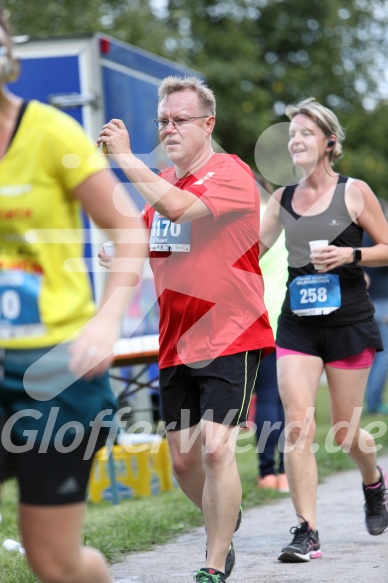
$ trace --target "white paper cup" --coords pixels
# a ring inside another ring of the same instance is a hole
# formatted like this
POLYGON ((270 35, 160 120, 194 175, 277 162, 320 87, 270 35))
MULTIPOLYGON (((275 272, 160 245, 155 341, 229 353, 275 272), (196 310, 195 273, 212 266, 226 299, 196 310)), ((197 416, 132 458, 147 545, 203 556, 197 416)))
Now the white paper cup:
MULTIPOLYGON (((309 242, 310 250, 311 254, 315 251, 317 251, 327 246, 328 246, 329 242, 328 240, 315 240, 309 242)), ((326 264, 322 263, 316 263, 314 266, 316 270, 322 270, 326 268, 326 264)))
POLYGON ((15 551, 19 551, 20 554, 25 554, 24 548, 22 547, 21 543, 12 539, 5 539, 3 543, 3 548, 8 551, 10 552, 15 551))
POLYGON ((105 243, 104 242, 103 246, 105 253, 110 256, 113 257, 115 253, 115 245, 113 241, 109 241, 105 243))

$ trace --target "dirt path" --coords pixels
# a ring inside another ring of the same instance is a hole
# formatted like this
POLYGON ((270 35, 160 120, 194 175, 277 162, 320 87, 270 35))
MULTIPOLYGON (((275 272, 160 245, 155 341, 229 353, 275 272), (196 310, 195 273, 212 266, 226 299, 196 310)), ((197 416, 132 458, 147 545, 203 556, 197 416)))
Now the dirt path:
MULTIPOLYGON (((229 582, 252 583, 388 583, 388 532, 378 537, 372 537, 364 530, 363 495, 358 471, 347 471, 331 477, 319 486, 318 501, 318 522, 323 558, 303 564, 283 564, 275 560, 281 548, 292 539, 288 529, 295 524, 294 512, 289 498, 282 499, 273 504, 244 511, 241 527, 234 539, 237 561, 229 582)), ((192 583, 194 571, 204 565, 205 533, 202 527, 179 537, 174 541, 148 552, 129 554, 125 560, 112 566, 111 570, 115 583, 192 583)), ((379 461, 388 470, 388 456, 379 461)))

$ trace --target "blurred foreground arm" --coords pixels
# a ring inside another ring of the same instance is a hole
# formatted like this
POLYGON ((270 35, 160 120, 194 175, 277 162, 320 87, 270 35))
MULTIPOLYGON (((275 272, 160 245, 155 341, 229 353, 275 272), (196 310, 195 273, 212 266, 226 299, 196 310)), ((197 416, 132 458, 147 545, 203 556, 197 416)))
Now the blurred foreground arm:
POLYGON ((108 233, 108 238, 115 242, 115 256, 112 261, 103 294, 96 315, 84 328, 81 334, 71 347, 71 369, 78 374, 84 374, 88 377, 103 373, 111 364, 113 357, 113 347, 120 334, 120 325, 122 316, 140 280, 145 259, 148 253, 148 234, 143 222, 138 216, 139 212, 124 188, 109 169, 104 169, 88 178, 74 190, 73 194, 81 203, 83 207, 97 225, 108 233))

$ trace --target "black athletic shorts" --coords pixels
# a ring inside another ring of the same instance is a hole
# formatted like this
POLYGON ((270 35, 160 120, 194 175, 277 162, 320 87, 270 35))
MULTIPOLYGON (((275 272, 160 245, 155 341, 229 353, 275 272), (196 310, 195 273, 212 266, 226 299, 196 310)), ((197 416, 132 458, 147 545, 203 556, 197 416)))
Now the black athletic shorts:
POLYGON ((19 484, 20 502, 33 505, 64 505, 85 501, 90 471, 94 453, 104 445, 110 428, 115 429, 115 416, 117 409, 117 402, 111 390, 107 374, 89 379, 83 377, 68 384, 59 384, 69 377, 68 360, 68 347, 64 346, 62 352, 50 358, 52 347, 27 350, 0 350, 0 483, 10 476, 16 476, 19 484), (44 362, 34 376, 30 376, 30 384, 26 383, 26 373, 38 362, 44 362), (51 390, 57 388, 57 382, 61 390, 51 398, 51 390), (31 385, 31 378, 36 383, 31 385))
POLYGON ((261 350, 256 350, 219 357, 201 367, 199 363, 195 363, 195 368, 187 365, 181 365, 160 369, 160 387, 162 416, 168 430, 179 430, 197 425, 202 419, 232 426, 245 423, 260 360, 261 350))
MULTIPOLYGON (((94 455, 106 443, 107 433, 103 429, 98 435, 90 434, 85 435, 81 443, 73 451, 61 452, 53 445, 46 445, 43 453, 41 444, 33 444, 31 450, 18 452, 10 452, 4 445, 3 440, 0 440, 0 483, 4 482, 8 478, 16 476, 19 486, 19 499, 21 503, 40 506, 63 505, 72 504, 85 501, 88 487, 89 477, 94 455)), ((6 418, 0 418, 0 434, 6 422, 6 418)))
POLYGON ((381 351, 383 347, 378 327, 374 319, 343 326, 319 326, 319 316, 317 316, 317 326, 303 323, 303 317, 295 316, 291 318, 279 316, 276 339, 276 345, 283 348, 322 358, 325 364, 359 354, 369 347, 381 351))

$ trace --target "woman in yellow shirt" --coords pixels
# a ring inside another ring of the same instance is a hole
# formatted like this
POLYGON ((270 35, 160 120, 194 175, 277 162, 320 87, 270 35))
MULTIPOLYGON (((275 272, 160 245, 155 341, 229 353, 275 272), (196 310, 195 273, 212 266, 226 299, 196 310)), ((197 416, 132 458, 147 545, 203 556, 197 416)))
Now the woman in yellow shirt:
POLYGON ((81 127, 71 118, 49 106, 34 101, 27 103, 9 92, 5 85, 18 76, 18 64, 13 54, 9 28, 0 7, 0 366, 2 373, 0 380, 0 482, 5 479, 9 462, 13 460, 20 493, 20 531, 29 564, 41 581, 76 581, 80 583, 107 583, 111 581, 105 561, 98 552, 80 545, 86 491, 93 454, 103 443, 115 420, 116 404, 106 373, 113 357, 113 345, 119 334, 121 317, 134 287, 138 283, 146 248, 146 234, 135 207, 81 127), (110 271, 98 310, 96 310, 84 255, 85 236, 82 225, 82 208, 89 213, 96 224, 107 230, 116 244, 116 268, 110 271))

